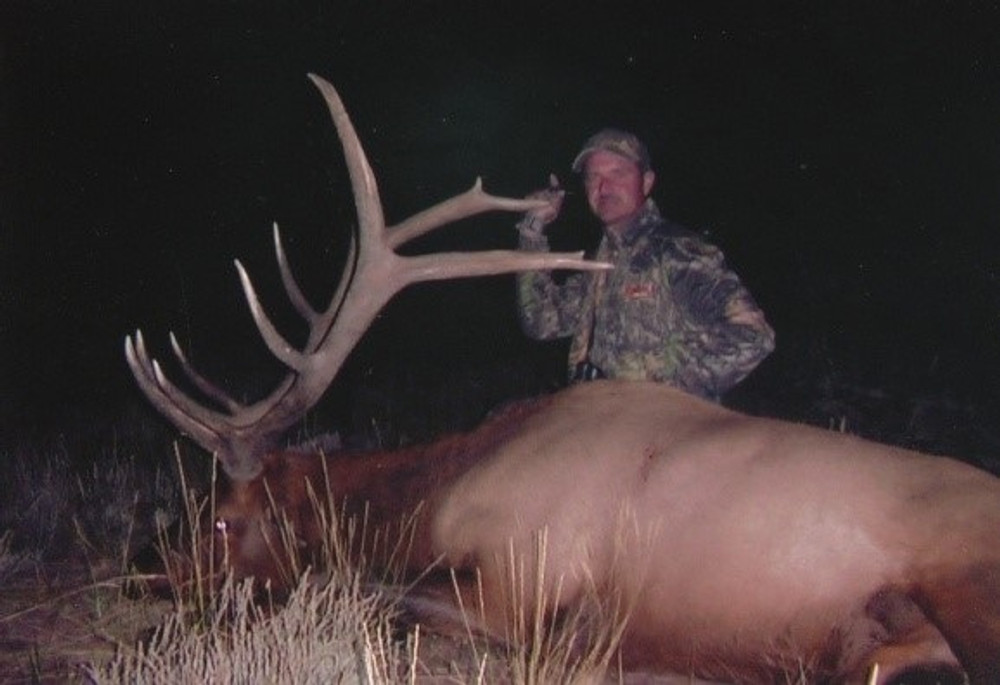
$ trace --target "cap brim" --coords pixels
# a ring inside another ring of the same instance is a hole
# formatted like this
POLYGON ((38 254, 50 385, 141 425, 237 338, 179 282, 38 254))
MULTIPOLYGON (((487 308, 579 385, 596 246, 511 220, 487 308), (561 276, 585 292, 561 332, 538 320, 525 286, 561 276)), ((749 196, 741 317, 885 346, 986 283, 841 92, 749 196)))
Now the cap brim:
POLYGON ((598 147, 589 147, 582 150, 576 157, 573 162, 571 167, 572 171, 578 173, 582 171, 588 156, 599 149, 605 149, 598 147))

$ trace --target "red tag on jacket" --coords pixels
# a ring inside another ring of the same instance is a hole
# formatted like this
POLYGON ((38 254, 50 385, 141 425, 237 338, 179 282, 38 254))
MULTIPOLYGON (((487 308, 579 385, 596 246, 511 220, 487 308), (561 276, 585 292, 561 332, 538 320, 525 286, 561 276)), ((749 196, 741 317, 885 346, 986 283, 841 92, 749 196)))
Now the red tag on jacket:
POLYGON ((652 297, 655 291, 655 287, 653 283, 647 282, 642 283, 633 283, 624 285, 622 293, 625 299, 647 299, 652 297))

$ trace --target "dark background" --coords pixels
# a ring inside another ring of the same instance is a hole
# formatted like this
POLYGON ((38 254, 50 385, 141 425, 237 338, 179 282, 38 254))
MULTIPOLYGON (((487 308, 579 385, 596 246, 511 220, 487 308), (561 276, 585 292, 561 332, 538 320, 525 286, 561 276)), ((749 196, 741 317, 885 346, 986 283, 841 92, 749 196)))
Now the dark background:
MULTIPOLYGON (((654 195, 666 215, 711 236, 753 292, 778 332, 778 349, 728 401, 747 410, 819 423, 845 418, 860 433, 930 449, 956 450, 991 467, 1000 450, 995 434, 1000 346, 997 228, 1000 221, 1000 13, 996 2, 616 2, 568 3, 106 0, 75 2, 5 0, 0 18, 0 432, 15 442, 72 430, 102 431, 143 403, 121 355, 124 335, 140 326, 159 357, 167 356, 166 331, 174 329, 200 367, 244 397, 257 397, 279 376, 245 311, 231 259, 243 259, 272 312, 284 307, 271 252, 270 222, 280 222, 293 266, 317 306, 332 292, 354 211, 336 137, 320 98, 304 75, 315 71, 339 87, 377 174, 387 215, 393 222, 464 189, 480 174, 491 192, 519 196, 543 184, 553 170, 575 191, 555 240, 563 246, 592 244, 596 234, 568 165, 585 137, 604 125, 631 128, 648 142, 659 177, 654 195)), ((418 287, 395 300, 357 350, 331 391, 317 421, 357 432, 396 418, 395 440, 470 423, 499 401, 559 386, 566 346, 528 342, 517 329, 511 277, 418 287)), ((514 247, 513 216, 474 218, 419 243, 419 250, 514 247)))

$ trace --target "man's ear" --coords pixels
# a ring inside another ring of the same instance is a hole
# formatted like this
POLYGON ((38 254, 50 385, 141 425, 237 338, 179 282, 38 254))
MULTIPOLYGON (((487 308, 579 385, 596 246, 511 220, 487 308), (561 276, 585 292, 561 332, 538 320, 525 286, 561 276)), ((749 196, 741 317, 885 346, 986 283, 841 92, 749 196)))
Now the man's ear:
POLYGON ((651 169, 643 173, 643 193, 646 197, 649 195, 652 189, 655 182, 655 174, 651 169))

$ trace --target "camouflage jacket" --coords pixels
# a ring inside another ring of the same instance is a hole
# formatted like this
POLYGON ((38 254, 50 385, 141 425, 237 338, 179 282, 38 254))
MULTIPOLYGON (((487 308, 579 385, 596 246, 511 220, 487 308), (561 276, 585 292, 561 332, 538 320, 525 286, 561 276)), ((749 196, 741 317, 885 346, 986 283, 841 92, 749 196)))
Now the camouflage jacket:
MULTIPOLYGON (((666 382, 691 393, 716 399, 750 373, 774 348, 774 333, 747 289, 725 263, 722 252, 688 230, 663 219, 651 198, 636 222, 621 236, 605 235, 594 258, 614 264, 612 271, 574 274, 558 284, 547 271, 519 274, 517 284, 522 326, 527 335, 539 339, 573 336, 569 361, 570 378, 578 362, 588 360, 610 378, 666 382)), ((548 242, 543 234, 521 233, 521 249, 548 250, 548 242)))

